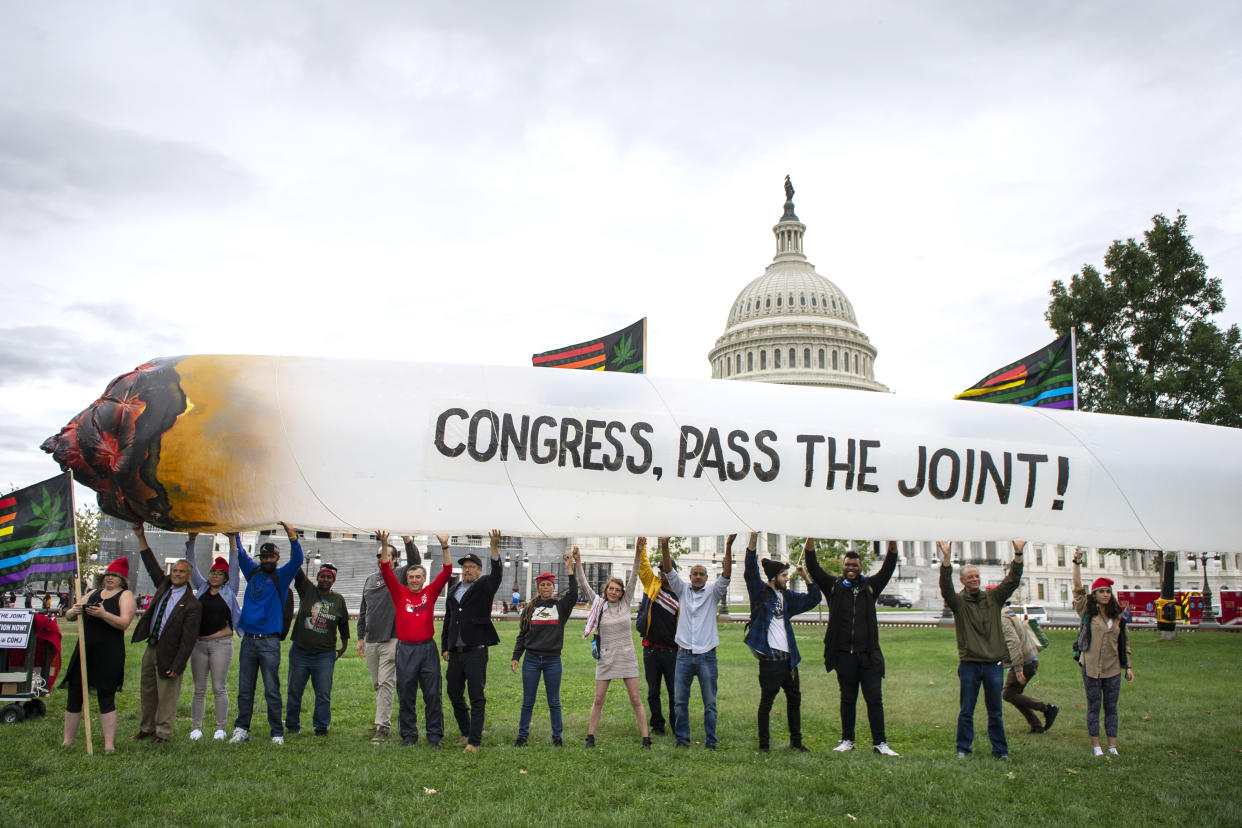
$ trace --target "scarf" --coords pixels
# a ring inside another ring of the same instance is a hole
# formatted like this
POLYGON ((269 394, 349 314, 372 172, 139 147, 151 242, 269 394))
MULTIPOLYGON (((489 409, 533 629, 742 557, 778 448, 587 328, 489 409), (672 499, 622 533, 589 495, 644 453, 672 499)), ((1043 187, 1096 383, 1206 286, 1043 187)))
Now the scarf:
POLYGON ((597 630, 605 603, 603 599, 597 595, 593 600, 584 628, 582 638, 585 639, 591 636, 597 630))

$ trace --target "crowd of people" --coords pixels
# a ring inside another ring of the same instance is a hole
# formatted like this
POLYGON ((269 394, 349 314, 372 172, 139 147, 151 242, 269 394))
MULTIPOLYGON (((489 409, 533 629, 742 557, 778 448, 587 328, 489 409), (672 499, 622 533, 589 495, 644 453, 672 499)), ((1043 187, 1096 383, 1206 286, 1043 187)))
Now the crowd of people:
MULTIPOLYGON (((143 564, 156 587, 131 639, 144 643, 140 675, 141 722, 131 740, 169 741, 187 662, 194 680, 189 740, 203 740, 208 680, 212 689, 215 740, 236 744, 250 740, 255 691, 262 679, 271 743, 301 730, 301 709, 308 680, 314 696, 312 727, 316 737, 329 734, 334 666, 349 647, 350 615, 343 596, 334 591, 336 566, 322 563, 313 581, 301 570, 304 558, 295 528, 284 523, 290 558, 281 566, 277 543, 262 542, 255 561, 233 534, 228 558, 216 557, 205 578, 194 565, 195 534, 187 536, 186 555, 165 573, 147 543, 142 524, 133 525, 143 564), (240 637, 235 718, 228 734, 228 677, 236 636, 240 637), (280 690, 281 643, 291 625, 286 699, 280 690)), ((706 567, 694 564, 683 578, 670 554, 668 538, 660 538, 660 571, 656 573, 640 536, 628 581, 610 577, 598 595, 588 582, 576 546, 564 559, 569 581, 558 595, 555 575, 546 571, 535 578, 537 594, 522 607, 509 669, 522 675, 522 701, 516 747, 527 747, 540 682, 548 708, 553 746, 562 747, 564 735, 560 693, 565 626, 580 599, 589 605, 583 632, 598 663, 585 747, 594 749, 603 706, 613 680, 624 683, 643 748, 671 728, 677 749, 692 745, 691 688, 697 679, 705 748, 717 749, 718 607, 728 594, 736 535, 729 535, 720 576, 710 583, 706 567), (647 693, 644 707, 633 628, 639 632, 647 693), (633 597, 641 584, 637 620, 630 618, 633 597)), ((422 695, 423 736, 433 750, 445 739, 442 684, 460 734, 456 745, 469 754, 480 750, 487 711, 488 652, 500 642, 491 615, 502 572, 499 531, 491 531, 489 565, 471 552, 452 562, 448 537, 439 536, 443 566, 431 580, 413 538, 404 536, 405 564, 385 531, 379 531, 376 570, 364 583, 356 624, 358 656, 365 657, 376 698, 372 743, 390 739, 394 707, 402 746, 420 741, 417 698, 422 695), (434 608, 443 594, 446 609, 437 638, 434 608)), ((760 753, 771 751, 771 710, 783 692, 790 749, 806 752, 801 729, 800 655, 792 619, 824 602, 828 609, 823 664, 839 685, 841 733, 837 753, 856 749, 856 704, 861 689, 875 754, 899 757, 886 738, 882 686, 885 669, 875 605, 895 570, 898 550, 892 541, 876 574, 865 575, 858 552, 846 552, 838 576, 821 567, 813 537, 805 541, 804 593, 789 589, 790 564, 757 556, 757 533, 750 533, 745 553, 744 578, 751 611, 744 642, 758 662, 757 740, 760 753)), ((955 588, 949 543, 941 543, 940 592, 955 622, 960 689, 955 751, 963 760, 973 752, 975 707, 983 689, 992 757, 1009 758, 1001 702, 1013 704, 1035 734, 1050 730, 1061 708, 1029 696, 1043 643, 1028 624, 1002 612, 1021 579, 1025 542, 1013 542, 1013 561, 1001 583, 982 589, 977 567, 961 566, 955 588)), ((1102 707, 1108 753, 1117 754, 1117 705, 1122 677, 1133 682, 1126 619, 1105 577, 1083 588, 1078 557, 1073 560, 1074 606, 1081 623, 1074 650, 1081 668, 1093 754, 1104 755, 1098 727, 1102 707)), ((66 610, 67 618, 83 617, 88 686, 97 693, 106 753, 114 752, 117 723, 115 695, 124 682, 125 634, 138 608, 128 583, 128 560, 121 557, 109 565, 99 585, 66 610)), ((72 746, 81 722, 83 696, 76 648, 68 668, 63 744, 72 746)))

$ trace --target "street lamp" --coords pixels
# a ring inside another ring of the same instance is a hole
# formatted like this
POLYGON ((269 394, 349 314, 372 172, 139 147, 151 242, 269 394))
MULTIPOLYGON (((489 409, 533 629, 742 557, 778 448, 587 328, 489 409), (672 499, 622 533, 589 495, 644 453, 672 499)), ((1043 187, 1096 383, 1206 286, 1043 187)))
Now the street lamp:
POLYGON ((1206 564, 1208 560, 1220 561, 1222 556, 1218 553, 1211 557, 1206 553, 1188 553, 1188 558, 1192 563, 1197 558, 1203 573, 1203 586, 1202 590, 1204 602, 1201 621, 1201 625, 1216 623, 1217 618, 1213 608, 1212 596, 1208 582, 1206 564))

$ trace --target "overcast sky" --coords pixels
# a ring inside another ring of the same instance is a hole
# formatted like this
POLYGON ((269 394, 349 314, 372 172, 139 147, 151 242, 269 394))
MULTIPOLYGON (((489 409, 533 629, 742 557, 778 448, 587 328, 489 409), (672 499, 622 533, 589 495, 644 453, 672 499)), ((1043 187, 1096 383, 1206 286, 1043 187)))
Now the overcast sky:
POLYGON ((583 340, 649 317, 649 373, 702 378, 735 296, 771 262, 785 174, 792 174, 808 258, 849 296, 877 352, 875 377, 902 395, 948 397, 1053 338, 1043 318, 1051 282, 1100 261, 1111 240, 1142 235, 1154 214, 1187 213, 1196 245, 1232 303, 1222 321, 1242 319, 1242 6, 1235 2, 857 3, 410 2, 110 3, 0 0, 0 268, 7 312, 0 324, 0 484, 27 485, 58 471, 37 447, 121 373, 154 356, 221 352, 526 365, 531 353, 583 340))

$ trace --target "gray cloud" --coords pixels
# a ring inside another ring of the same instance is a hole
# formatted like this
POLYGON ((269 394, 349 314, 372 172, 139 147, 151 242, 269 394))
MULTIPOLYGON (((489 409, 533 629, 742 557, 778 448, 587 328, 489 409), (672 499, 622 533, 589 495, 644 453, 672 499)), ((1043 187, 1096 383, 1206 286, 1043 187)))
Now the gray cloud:
POLYGON ((173 342, 172 338, 164 334, 142 331, 141 343, 131 336, 103 336, 102 326, 95 326, 96 335, 88 335, 75 328, 46 325, 31 325, 0 328, 0 364, 5 365, 5 371, 0 374, 0 387, 17 385, 30 380, 96 385, 101 392, 105 383, 119 372, 131 368, 173 342), (134 353, 146 354, 135 362, 134 353))
POLYGON ((43 221, 68 221, 91 212, 130 202, 217 204, 240 201, 255 189, 255 179, 246 169, 223 155, 186 142, 165 140, 115 128, 65 114, 9 105, 0 107, 0 224, 12 231, 26 229, 43 221))

